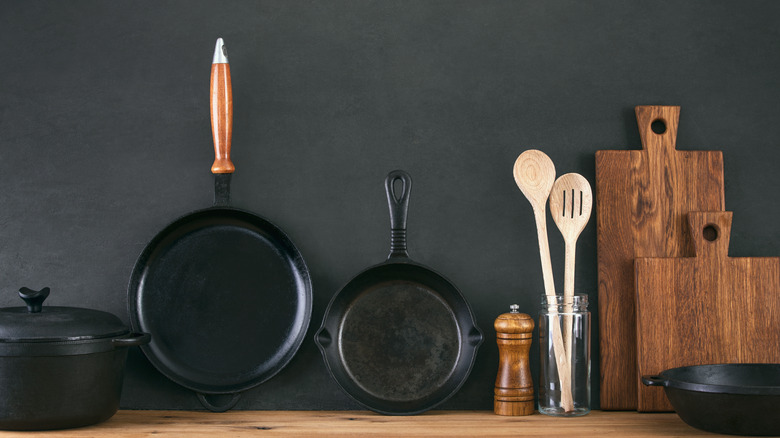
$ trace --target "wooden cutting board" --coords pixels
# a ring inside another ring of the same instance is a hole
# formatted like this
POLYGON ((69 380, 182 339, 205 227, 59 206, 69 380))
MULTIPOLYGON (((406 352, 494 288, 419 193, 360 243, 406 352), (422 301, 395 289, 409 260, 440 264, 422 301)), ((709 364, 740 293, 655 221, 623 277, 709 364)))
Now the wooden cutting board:
POLYGON ((639 106, 635 109, 642 145, 642 150, 600 151, 596 152, 596 206, 597 210, 599 331, 601 384, 600 389, 600 408, 607 410, 629 410, 637 408, 636 322, 634 284, 634 258, 639 257, 688 257, 694 255, 684 216, 691 211, 721 211, 725 209, 722 153, 718 151, 677 151, 675 147, 680 108, 676 106, 639 106), (653 126, 666 128, 658 134, 653 130, 653 126))
MULTIPOLYGON (((654 375, 673 367, 721 363, 780 363, 780 257, 748 258, 732 258, 727 256, 732 218, 732 212, 695 212, 688 215, 696 256, 689 258, 639 258, 635 261, 636 289, 638 366, 640 375, 654 375)), ((673 411, 661 387, 646 387, 637 381, 639 392, 639 411, 673 411)))

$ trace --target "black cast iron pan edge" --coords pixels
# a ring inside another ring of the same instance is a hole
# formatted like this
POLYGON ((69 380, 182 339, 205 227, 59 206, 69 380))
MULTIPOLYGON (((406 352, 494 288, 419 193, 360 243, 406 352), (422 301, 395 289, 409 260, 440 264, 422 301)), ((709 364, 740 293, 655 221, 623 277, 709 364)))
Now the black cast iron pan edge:
POLYGON ((647 386, 659 386, 697 392, 728 394, 751 395, 780 395, 780 386, 757 386, 735 385, 727 385, 700 383, 693 382, 676 377, 681 373, 697 369, 703 370, 707 368, 713 371, 724 370, 728 368, 735 369, 764 368, 769 369, 773 368, 778 373, 780 373, 780 364, 713 364, 711 365, 704 365, 680 367, 666 370, 657 375, 645 375, 641 377, 642 383, 647 386))

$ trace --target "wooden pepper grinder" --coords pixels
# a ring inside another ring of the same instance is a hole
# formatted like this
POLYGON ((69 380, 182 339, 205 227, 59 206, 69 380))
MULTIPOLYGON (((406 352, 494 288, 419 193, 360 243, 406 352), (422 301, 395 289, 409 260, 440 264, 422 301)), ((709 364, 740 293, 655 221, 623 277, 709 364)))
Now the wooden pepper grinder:
POLYGON ((496 415, 518 416, 529 415, 534 412, 534 393, 529 361, 529 354, 534 326, 534 321, 529 315, 518 312, 519 306, 513 303, 510 312, 499 315, 494 324, 499 352, 499 365, 494 394, 494 411, 496 415))

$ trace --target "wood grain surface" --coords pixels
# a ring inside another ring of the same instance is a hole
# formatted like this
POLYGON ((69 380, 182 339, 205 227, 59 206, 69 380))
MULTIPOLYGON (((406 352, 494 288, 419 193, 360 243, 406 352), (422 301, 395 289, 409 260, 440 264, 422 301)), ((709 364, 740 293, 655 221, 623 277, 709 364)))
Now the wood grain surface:
POLYGON ((593 197, 590 183, 581 175, 574 173, 567 173, 558 178, 551 189, 549 200, 550 213, 563 237, 565 244, 564 289, 563 294, 564 298, 563 337, 565 349, 570 363, 572 363, 572 337, 573 319, 571 314, 575 287, 576 243, 582 231, 589 221, 592 210, 593 197))
POLYGON ((210 87, 210 101, 212 132, 214 144, 215 159, 211 169, 213 174, 233 173, 235 169, 230 157, 231 153, 233 118, 232 84, 229 64, 225 63, 212 64, 210 87))
POLYGON ((598 255, 600 370, 601 374, 600 397, 601 408, 609 410, 637 409, 636 319, 634 289, 634 258, 639 257, 693 257, 693 249, 685 222, 685 214, 691 211, 721 211, 725 209, 722 153, 718 151, 679 151, 675 149, 680 107, 674 106, 637 106, 635 110, 643 149, 639 150, 613 151, 597 151, 596 157, 597 247, 598 255))
POLYGON ((647 437, 720 436, 689 427, 675 414, 641 414, 634 412, 608 412, 594 411, 584 417, 558 418, 537 414, 521 417, 498 416, 489 411, 431 411, 415 416, 386 416, 364 411, 232 411, 224 413, 211 413, 200 411, 120 411, 106 422, 93 426, 71 430, 42 432, 0 432, 0 438, 29 438, 42 436, 80 438, 95 438, 186 437, 190 438, 209 437, 289 436, 294 437, 317 436, 325 437, 366 436, 399 437, 427 437, 540 436, 647 437))
POLYGON ((499 353, 499 363, 494 392, 494 413, 499 415, 518 416, 531 415, 534 411, 535 404, 534 397, 534 381, 531 373, 529 353, 533 339, 534 321, 531 316, 517 312, 517 306, 511 312, 502 314, 495 320, 494 325, 499 353))
MULTIPOLYGON (((688 215, 697 257, 685 258, 640 258, 636 259, 637 356, 640 375, 654 375, 673 367, 722 363, 780 363, 780 257, 734 258, 727 256, 732 218, 731 212, 696 212, 688 215)), ((639 411, 668 411, 673 409, 661 387, 646 387, 638 382, 638 407, 639 411)))

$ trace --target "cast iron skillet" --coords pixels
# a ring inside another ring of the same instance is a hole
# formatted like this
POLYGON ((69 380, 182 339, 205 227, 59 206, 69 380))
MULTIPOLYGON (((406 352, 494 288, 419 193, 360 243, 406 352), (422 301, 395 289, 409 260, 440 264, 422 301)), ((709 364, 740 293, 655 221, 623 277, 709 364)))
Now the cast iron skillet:
POLYGON ((412 415, 430 409, 453 395, 462 385, 470 373, 482 335, 476 324, 469 305, 456 287, 439 274, 410 260, 406 248, 406 218, 412 179, 405 171, 395 170, 386 177, 385 184, 391 219, 391 251, 387 260, 358 274, 332 298, 315 339, 331 375, 344 391, 359 403, 379 413, 395 415, 412 415), (403 182, 400 197, 396 196, 395 181, 403 182))
POLYGON ((299 251, 284 232, 265 219, 246 211, 229 207, 229 178, 234 169, 230 159, 230 137, 232 125, 232 102, 229 65, 225 63, 215 63, 212 68, 212 127, 214 131, 216 159, 211 171, 215 174, 215 206, 181 217, 163 229, 145 248, 136 262, 128 287, 128 302, 132 325, 137 330, 153 334, 153 342, 141 348, 153 365, 171 380, 196 392, 202 404, 211 411, 224 411, 234 407, 242 392, 271 378, 291 360, 304 338, 311 317, 312 295, 309 271, 299 251), (232 394, 227 403, 210 401, 206 395, 232 394))
POLYGON ((741 435, 780 435, 780 418, 777 414, 777 407, 780 403, 780 364, 718 364, 712 365, 689 366, 666 370, 656 376, 642 376, 642 382, 648 386, 663 386, 669 400, 681 419, 691 426, 711 432, 741 435))

